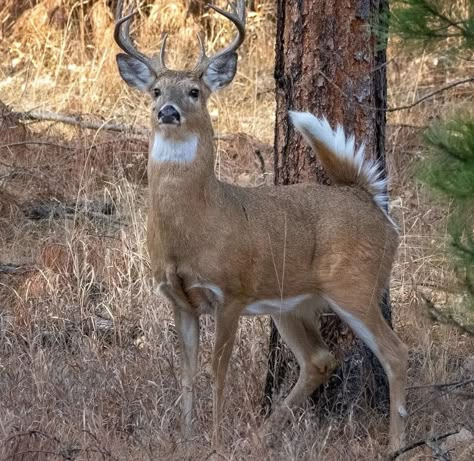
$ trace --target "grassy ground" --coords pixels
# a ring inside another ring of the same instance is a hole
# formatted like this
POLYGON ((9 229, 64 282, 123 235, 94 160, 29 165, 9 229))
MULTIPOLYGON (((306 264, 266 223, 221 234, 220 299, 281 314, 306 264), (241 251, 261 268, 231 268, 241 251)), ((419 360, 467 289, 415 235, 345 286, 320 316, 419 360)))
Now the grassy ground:
MULTIPOLYGON (((137 136, 72 128, 50 123, 20 124, 7 107, 0 108, 0 460, 85 459, 206 459, 210 457, 211 411, 210 353, 213 327, 212 319, 203 320, 201 370, 197 379, 196 438, 184 445, 178 431, 180 396, 178 343, 169 309, 153 291, 144 241, 146 202, 146 141, 137 136)), ((430 296, 438 305, 453 306, 457 298, 455 281, 446 256, 448 206, 431 197, 414 178, 413 166, 424 154, 419 139, 424 125, 473 103, 473 87, 457 87, 407 111, 390 113, 387 158, 391 182, 391 210, 401 228, 402 242, 391 286, 396 330, 410 348, 409 386, 465 380, 474 375, 474 348, 473 339, 458 329, 429 320, 421 295, 430 296)), ((113 19, 105 1, 77 3, 43 0, 31 8, 32 1, 5 1, 0 8, 1 25, 0 50, 0 100, 15 110, 45 109, 86 115, 97 121, 118 120, 125 123, 147 126, 147 100, 126 88, 117 75, 112 38, 113 19)), ((225 444, 223 459, 377 459, 383 452, 387 428, 386 418, 365 408, 354 408, 350 415, 335 422, 316 417, 307 408, 271 449, 266 446, 258 429, 266 363, 268 325, 265 319, 243 319, 231 368, 223 428, 225 444)), ((225 180, 249 186, 271 181, 274 108, 273 81, 273 2, 261 1, 259 10, 249 16, 249 37, 243 49, 238 74, 232 86, 210 102, 217 133, 247 133, 222 136, 218 142, 217 173, 225 180), (262 152, 265 168, 254 154, 256 148, 262 152)), ((441 396, 446 389, 420 388, 408 390, 408 440, 413 441, 461 427, 474 433, 472 387, 466 386, 441 396)), ((392 44, 389 71, 391 106, 406 105, 447 81, 472 75, 472 64, 443 59, 434 52, 412 57, 392 44)), ((150 10, 142 4, 137 40, 142 48, 157 49, 161 29, 171 30, 171 61, 178 67, 190 62, 195 46, 193 18, 185 18, 183 3, 158 0, 150 10)), ((231 35, 210 17, 206 21, 209 47, 219 48, 231 35)), ((473 459, 471 443, 449 440, 452 459, 473 459)), ((434 452, 424 447, 410 452, 406 459, 428 459, 434 452)))

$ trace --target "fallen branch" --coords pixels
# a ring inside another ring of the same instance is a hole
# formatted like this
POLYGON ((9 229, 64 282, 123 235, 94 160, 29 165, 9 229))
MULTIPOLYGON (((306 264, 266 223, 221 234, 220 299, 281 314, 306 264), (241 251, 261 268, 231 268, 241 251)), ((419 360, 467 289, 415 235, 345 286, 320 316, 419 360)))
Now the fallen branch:
MULTIPOLYGON (((11 112, 10 115, 20 120, 30 120, 55 122, 77 126, 83 129, 100 130, 105 130, 125 133, 130 133, 144 137, 148 137, 149 133, 149 129, 139 126, 134 126, 108 121, 100 122, 88 120, 84 120, 81 115, 71 115, 47 111, 32 111, 22 112, 11 112)), ((46 141, 26 141, 22 142, 0 145, 0 148, 26 144, 49 144, 68 149, 73 149, 63 145, 51 143, 46 141)), ((220 133, 214 135, 214 140, 229 140, 236 136, 236 134, 220 133)), ((103 144, 111 142, 117 142, 117 140, 103 142, 103 144)), ((95 145, 91 147, 97 147, 95 145)))
POLYGON ((23 210, 23 212, 29 219, 38 220, 56 218, 63 218, 76 219, 77 217, 84 216, 93 222, 100 220, 104 221, 109 224, 115 224, 121 226, 128 227, 129 224, 111 217, 115 212, 115 207, 111 204, 104 204, 101 210, 97 210, 91 209, 83 204, 79 203, 75 204, 65 204, 57 202, 59 203, 39 203, 23 210))
MULTIPOLYGON (((451 385, 447 389, 440 393, 435 395, 431 398, 421 404, 413 410, 410 412, 408 416, 411 416, 434 401, 451 393, 457 389, 458 389, 474 381, 471 379, 469 380, 463 381, 456 384, 451 385)), ((436 391, 440 390, 435 387, 435 391, 436 391)))
POLYGON ((41 449, 29 449, 18 451, 17 452, 18 444, 12 449, 16 450, 2 459, 2 461, 13 460, 21 457, 21 459, 32 459, 31 455, 39 454, 46 455, 50 455, 48 459, 52 456, 64 460, 76 459, 76 454, 83 452, 86 453, 100 453, 103 460, 108 458, 114 461, 119 461, 108 450, 100 447, 97 437, 89 431, 82 431, 91 436, 96 443, 96 445, 83 448, 66 445, 57 438, 40 431, 35 430, 31 430, 27 432, 14 434, 4 441, 3 445, 6 445, 14 441, 18 438, 27 437, 41 437, 46 440, 53 443, 58 447, 57 451, 41 449))
POLYGON ((21 459, 26 459, 30 458, 31 459, 38 457, 32 455, 49 455, 57 457, 60 457, 64 459, 68 459, 61 455, 61 452, 45 450, 35 449, 28 449, 30 450, 17 451, 14 453, 3 458, 2 461, 14 460, 15 458, 20 459, 19 457, 21 456, 21 459), (24 456, 29 455, 26 457, 24 456))
POLYGON ((8 263, 6 264, 1 264, 0 262, 0 274, 21 274, 29 272, 36 270, 34 266, 32 265, 21 265, 8 263))
POLYGON ((45 141, 40 141, 30 140, 32 141, 27 141, 17 142, 6 144, 0 145, 0 149, 5 148, 18 147, 16 146, 29 145, 31 144, 36 145, 44 145, 56 147, 63 149, 69 150, 73 150, 73 148, 72 147, 61 144, 45 141))
POLYGON ((434 443, 436 443, 452 435, 459 433, 459 430, 455 430, 439 435, 437 435, 411 443, 390 454, 386 459, 386 461, 393 461, 397 459, 401 455, 407 452, 424 445, 429 446, 434 443))
POLYGON ((428 312, 434 320, 450 325, 455 327, 464 333, 467 333, 472 336, 474 335, 474 330, 471 325, 464 325, 462 324, 451 315, 453 314, 442 312, 440 309, 436 308, 435 304, 427 297, 421 292, 421 296, 425 302, 428 312))
POLYGON ((90 431, 88 430, 83 430, 83 432, 93 438, 96 443, 95 447, 100 454, 101 454, 103 459, 105 460, 105 456, 106 456, 115 461, 118 461, 118 458, 114 457, 110 452, 110 451, 100 446, 100 442, 97 436, 90 431))
MULTIPOLYGON (((100 130, 104 130, 134 134, 143 137, 148 137, 149 130, 143 127, 117 123, 112 121, 100 122, 84 120, 81 115, 70 115, 47 111, 32 111, 22 112, 9 112, 8 115, 12 116, 18 120, 31 120, 57 122, 77 126, 83 129, 100 130)), ((0 145, 0 149, 30 144, 45 145, 49 145, 69 150, 74 150, 74 147, 54 143, 47 141, 23 141, 19 142, 0 145)), ((261 173, 266 175, 265 165, 265 161, 259 148, 255 148, 254 153, 259 162, 261 173)), ((232 139, 239 134, 224 134, 215 134, 214 139, 224 141, 232 139)), ((114 140, 87 147, 91 149, 103 144, 111 142, 117 142, 117 140, 114 140)))
POLYGON ((439 445, 438 441, 430 440, 428 440, 426 444, 432 451, 435 459, 439 460, 440 461, 451 461, 451 456, 449 455, 449 451, 443 450, 439 445))
POLYGON ((467 379, 467 380, 451 382, 452 383, 444 383, 440 384, 436 383, 433 384, 419 385, 407 387, 406 390, 412 390, 428 388, 443 389, 441 388, 449 387, 453 386, 460 387, 473 383, 474 383, 474 379, 467 379))
POLYGON ((57 122, 77 126, 84 129, 105 130, 120 132, 127 132, 137 134, 144 136, 148 136, 148 129, 141 127, 134 127, 129 125, 117 123, 112 121, 108 121, 100 122, 84 120, 81 115, 69 115, 47 111, 29 111, 25 112, 12 112, 11 114, 21 120, 32 120, 57 122))

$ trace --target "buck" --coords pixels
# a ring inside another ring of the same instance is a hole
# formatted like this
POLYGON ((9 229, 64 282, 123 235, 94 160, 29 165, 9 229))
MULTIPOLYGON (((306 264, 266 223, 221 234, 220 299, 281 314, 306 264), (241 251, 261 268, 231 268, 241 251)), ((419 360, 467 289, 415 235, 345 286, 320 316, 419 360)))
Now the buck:
POLYGON ((200 57, 193 70, 169 70, 165 64, 166 35, 158 57, 151 58, 137 50, 130 37, 130 24, 133 14, 122 17, 122 1, 118 2, 114 37, 123 52, 117 55, 118 71, 127 84, 151 95, 151 129, 148 168, 150 202, 147 229, 147 241, 153 275, 162 293, 172 304, 182 355, 182 408, 184 433, 190 435, 192 421, 193 379, 197 371, 199 339, 199 319, 202 314, 212 314, 215 319, 215 341, 212 363, 214 378, 213 427, 218 427, 222 412, 224 384, 241 315, 270 315, 300 365, 299 379, 284 402, 284 409, 301 405, 314 390, 328 379, 336 364, 319 331, 318 316, 329 308, 351 327, 380 360, 388 377, 390 388, 390 445, 394 450, 400 445, 404 428, 407 349, 382 317, 378 303, 388 282, 398 243, 397 230, 385 211, 386 189, 377 163, 364 158, 364 146, 355 149, 354 137, 346 137, 340 126, 334 132, 327 121, 307 113, 291 112, 290 117, 294 126, 317 153, 333 185, 305 184, 280 187, 244 188, 222 182, 216 178, 212 123, 206 105, 211 93, 230 84, 237 71, 237 51, 245 36, 245 1, 237 0, 231 13, 211 5, 216 12, 232 22, 238 32, 231 44, 213 56, 207 56, 199 35, 200 57))

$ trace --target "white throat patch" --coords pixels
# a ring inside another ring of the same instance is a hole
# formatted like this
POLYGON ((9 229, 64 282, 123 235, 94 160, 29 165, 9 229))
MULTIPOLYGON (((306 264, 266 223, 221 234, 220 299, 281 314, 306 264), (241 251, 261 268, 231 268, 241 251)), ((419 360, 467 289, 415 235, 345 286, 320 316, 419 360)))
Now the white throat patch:
POLYGON ((184 163, 190 163, 195 159, 197 151, 198 141, 198 137, 195 135, 191 135, 185 140, 181 141, 163 138, 161 135, 155 135, 154 138, 150 153, 153 160, 157 162, 184 163))

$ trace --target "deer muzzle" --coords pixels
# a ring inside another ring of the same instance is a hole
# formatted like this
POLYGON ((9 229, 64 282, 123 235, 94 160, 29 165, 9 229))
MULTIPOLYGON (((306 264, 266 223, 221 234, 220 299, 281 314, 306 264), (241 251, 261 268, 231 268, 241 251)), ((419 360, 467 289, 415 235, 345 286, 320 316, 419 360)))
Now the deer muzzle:
POLYGON ((158 113, 158 120, 160 124, 167 124, 176 125, 180 124, 181 116, 178 110, 172 105, 169 104, 162 107, 158 113))

